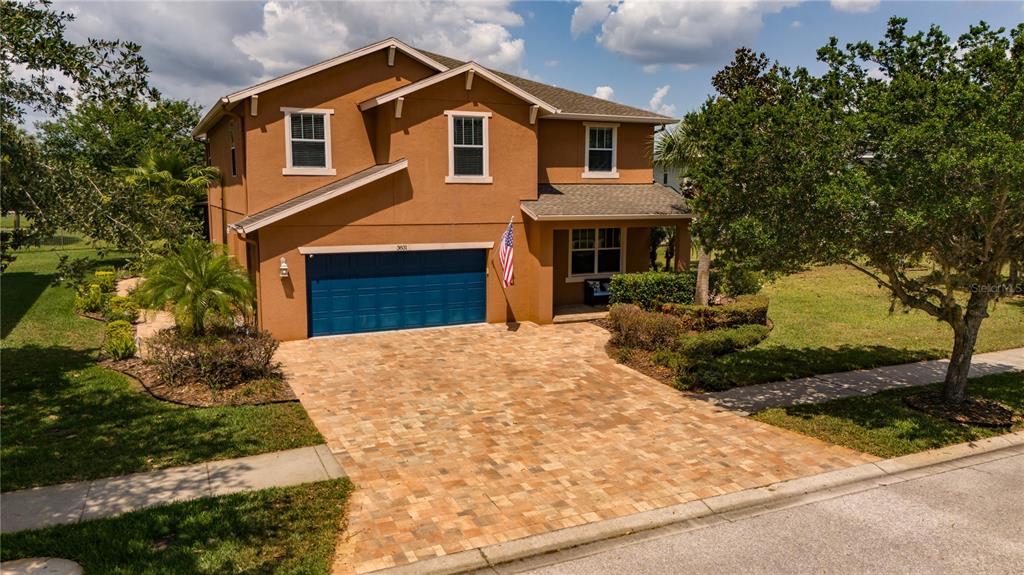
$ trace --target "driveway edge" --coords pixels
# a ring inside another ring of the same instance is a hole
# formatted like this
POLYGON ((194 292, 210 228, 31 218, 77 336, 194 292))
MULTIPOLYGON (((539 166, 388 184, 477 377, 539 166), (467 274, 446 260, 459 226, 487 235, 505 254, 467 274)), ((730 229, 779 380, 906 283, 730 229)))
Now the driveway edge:
POLYGON ((374 575, 448 575, 489 568, 515 561, 694 520, 714 516, 731 521, 772 511, 918 478, 980 463, 984 460, 995 460, 1024 452, 1024 431, 1021 431, 824 473, 780 482, 769 485, 554 531, 374 571, 374 575))

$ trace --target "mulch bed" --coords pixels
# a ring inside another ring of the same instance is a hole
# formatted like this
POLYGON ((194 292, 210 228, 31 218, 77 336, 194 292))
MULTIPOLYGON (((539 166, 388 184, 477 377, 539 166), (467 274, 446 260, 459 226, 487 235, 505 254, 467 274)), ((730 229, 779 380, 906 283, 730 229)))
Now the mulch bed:
POLYGON ((651 358, 653 353, 648 351, 621 347, 608 343, 605 347, 606 352, 615 361, 671 387, 675 388, 676 375, 674 370, 654 362, 651 358))
POLYGON ((914 409, 935 417, 962 424, 978 426, 999 428, 1012 426, 1014 419, 1014 412, 1001 404, 990 400, 975 398, 967 398, 962 405, 952 406, 944 402, 941 392, 930 392, 921 393, 905 396, 903 400, 905 404, 914 409))
POLYGON ((155 367, 140 358, 131 358, 123 360, 101 360, 100 365, 112 369, 128 376, 134 381, 147 393, 156 399, 184 406, 199 407, 257 405, 298 401, 290 387, 282 379, 265 379, 252 381, 235 387, 215 391, 203 382, 194 382, 178 385, 166 385, 159 380, 155 367))

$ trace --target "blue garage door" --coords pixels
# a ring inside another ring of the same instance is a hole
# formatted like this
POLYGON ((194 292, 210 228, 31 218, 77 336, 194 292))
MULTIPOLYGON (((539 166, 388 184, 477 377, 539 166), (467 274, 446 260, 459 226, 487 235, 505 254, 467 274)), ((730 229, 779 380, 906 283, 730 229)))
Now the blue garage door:
POLYGON ((310 336, 315 336, 483 322, 486 317, 486 250, 446 250, 366 253, 322 254, 311 255, 306 257, 310 336))

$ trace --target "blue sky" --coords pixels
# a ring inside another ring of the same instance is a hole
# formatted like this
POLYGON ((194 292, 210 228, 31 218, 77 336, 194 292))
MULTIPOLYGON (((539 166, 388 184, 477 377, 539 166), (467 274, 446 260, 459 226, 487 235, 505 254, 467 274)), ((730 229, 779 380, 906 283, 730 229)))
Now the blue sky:
POLYGON ((710 77, 727 62, 737 46, 748 45, 789 66, 814 66, 814 52, 834 34, 843 41, 878 40, 890 15, 906 16, 915 30, 936 23, 954 38, 980 19, 1009 28, 1024 20, 1024 2, 881 2, 877 0, 777 1, 760 3, 753 0, 657 2, 630 0, 535 2, 455 0, 417 0, 358 2, 296 2, 284 0, 220 2, 60 2, 56 6, 78 17, 67 29, 72 39, 113 38, 138 42, 152 70, 152 82, 169 97, 190 99, 206 107, 225 94, 393 35, 418 47, 591 94, 600 86, 616 101, 679 116, 698 106, 710 92, 710 77))

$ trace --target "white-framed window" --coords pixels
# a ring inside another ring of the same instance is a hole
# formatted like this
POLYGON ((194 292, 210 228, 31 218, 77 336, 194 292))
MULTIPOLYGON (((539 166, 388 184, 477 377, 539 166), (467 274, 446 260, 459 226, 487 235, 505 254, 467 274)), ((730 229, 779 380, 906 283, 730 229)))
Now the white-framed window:
POLYGON ((617 132, 618 124, 596 124, 586 123, 585 160, 585 170, 582 175, 583 178, 618 178, 617 165, 617 132))
POLYGON ((489 128, 490 112, 453 111, 444 111, 448 121, 448 174, 445 180, 448 183, 489 183, 493 181, 489 172, 489 128))
POLYGON ((282 173, 286 175, 337 175, 332 166, 330 119, 334 109, 324 109, 280 108, 285 116, 286 163, 282 173))
POLYGON ((569 277, 587 277, 606 276, 623 271, 623 255, 622 228, 580 228, 570 230, 569 277))

